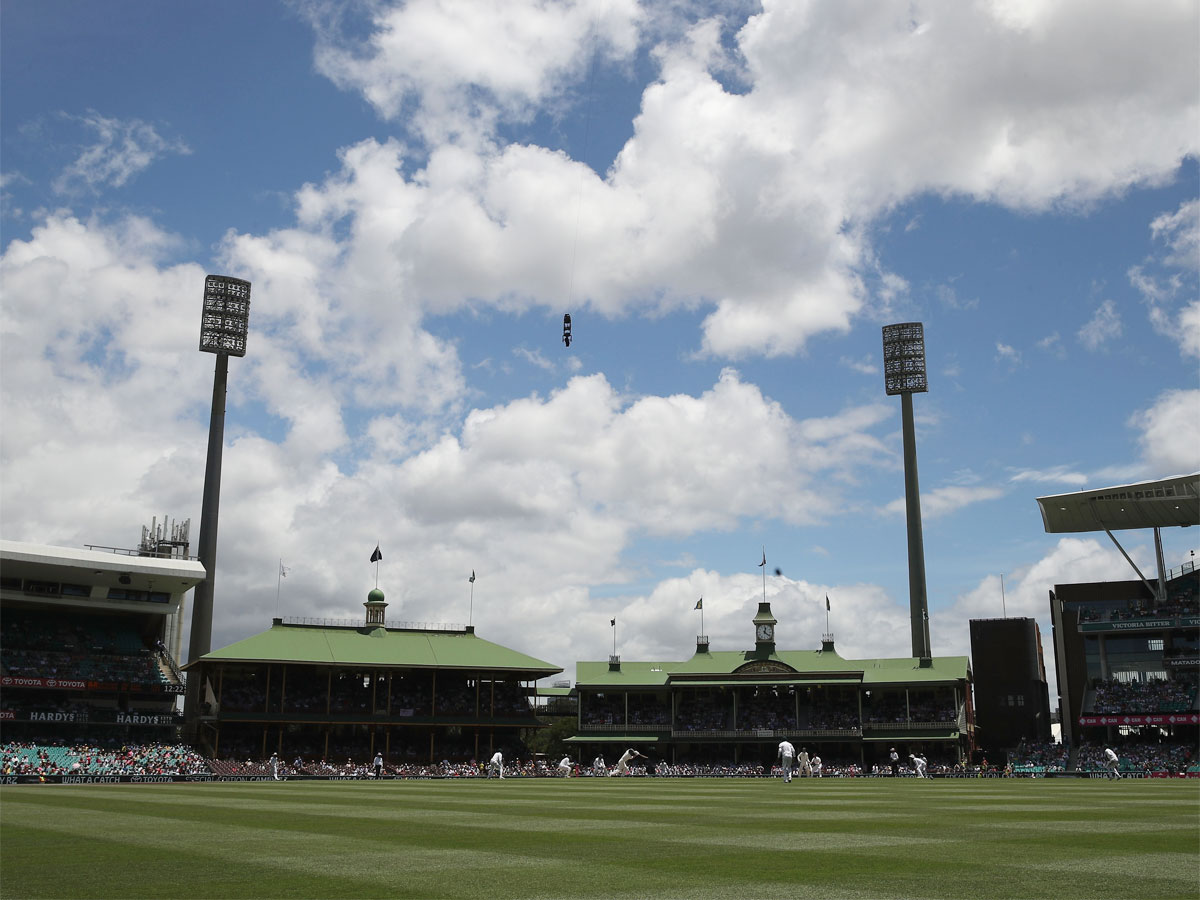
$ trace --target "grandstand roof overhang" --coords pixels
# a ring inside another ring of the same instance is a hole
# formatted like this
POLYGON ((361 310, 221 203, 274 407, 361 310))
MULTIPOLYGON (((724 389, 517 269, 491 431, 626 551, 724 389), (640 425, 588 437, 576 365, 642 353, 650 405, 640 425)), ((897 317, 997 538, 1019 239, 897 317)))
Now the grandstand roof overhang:
POLYGON ((563 743, 585 743, 589 744, 602 743, 609 743, 624 744, 628 743, 643 744, 657 743, 661 740, 659 736, 636 735, 575 735, 563 739, 563 743))
POLYGON ((968 657, 935 657, 924 667, 916 657, 846 660, 833 651, 791 651, 783 650, 770 655, 767 660, 781 663, 792 671, 785 674, 749 672, 744 669, 746 662, 759 658, 751 651, 720 651, 697 655, 684 662, 631 662, 622 660, 619 669, 613 669, 606 661, 577 661, 577 687, 594 690, 704 686, 728 686, 772 684, 812 684, 887 685, 948 683, 971 678, 968 657))
MULTIPOLYGON (((563 672, 562 668, 478 637, 470 631, 442 631, 372 627, 300 625, 277 622, 268 630, 205 655, 200 661, 212 663, 290 663, 342 667, 456 669, 497 674, 535 680, 563 672)), ((190 662, 183 669, 189 669, 197 663, 190 662)))
POLYGON ((1080 533, 1200 525, 1200 472, 1189 475, 1037 498, 1046 533, 1080 533))
POLYGON ((105 550, 80 549, 5 540, 0 540, 0 564, 5 576, 59 582, 130 587, 139 590, 158 590, 173 594, 182 593, 204 580, 206 575, 203 565, 195 560, 126 555, 105 550), (127 575, 129 582, 120 581, 127 575))

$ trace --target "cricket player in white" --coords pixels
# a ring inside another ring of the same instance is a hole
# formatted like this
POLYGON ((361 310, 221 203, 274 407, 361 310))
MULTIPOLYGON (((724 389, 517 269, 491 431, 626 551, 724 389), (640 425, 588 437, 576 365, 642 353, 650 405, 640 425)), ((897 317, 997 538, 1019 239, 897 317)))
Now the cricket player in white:
POLYGON ((806 749, 802 748, 799 754, 798 763, 799 775, 806 777, 811 777, 812 773, 810 757, 806 749))
POLYGON ((630 748, 621 756, 617 763, 615 768, 608 773, 610 777, 614 775, 627 775, 629 770, 629 763, 636 758, 648 758, 634 749, 630 748))
POLYGON ((926 772, 927 766, 927 761, 924 757, 910 754, 910 758, 913 763, 918 778, 927 778, 926 772))
POLYGON ((565 755, 558 765, 558 771, 565 777, 571 777, 572 766, 570 758, 565 755))
POLYGON ((812 772, 814 777, 822 777, 823 764, 821 758, 815 754, 811 758, 811 764, 812 772))
POLYGON ((501 751, 496 751, 492 757, 488 765, 487 776, 489 778, 493 777, 493 771, 501 780, 505 777, 503 773, 503 759, 501 751))
POLYGON ((1106 762, 1110 768, 1111 776, 1118 779, 1121 778, 1119 770, 1119 758, 1112 748, 1105 748, 1105 756, 1106 762))
POLYGON ((593 762, 593 773, 597 775, 603 775, 607 773, 607 768, 603 756, 599 754, 593 762))
POLYGON ((790 783, 792 779, 792 771, 795 758, 795 750, 793 745, 785 739, 779 743, 777 754, 781 764, 783 783, 790 783))
POLYGON ((280 780, 279 771, 279 761, 277 753, 273 753, 269 761, 271 772, 275 780, 280 780))

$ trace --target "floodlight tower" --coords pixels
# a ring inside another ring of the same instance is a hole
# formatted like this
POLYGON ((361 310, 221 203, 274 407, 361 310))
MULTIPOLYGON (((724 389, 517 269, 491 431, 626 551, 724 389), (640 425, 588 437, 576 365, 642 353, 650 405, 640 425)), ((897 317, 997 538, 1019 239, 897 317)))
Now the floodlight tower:
POLYGON ((927 392, 923 324, 916 322, 890 325, 882 328, 885 387, 888 396, 900 394, 902 402, 902 418, 908 550, 912 655, 925 661, 931 658, 925 571, 912 398, 914 392, 927 392))
MULTIPOLYGON (((206 576, 194 589, 188 661, 192 663, 211 650, 211 639, 224 424, 229 356, 245 356, 251 289, 250 282, 226 276, 208 275, 205 280, 199 351, 216 354, 216 358, 199 537, 198 558, 205 568, 206 576)), ((195 677, 189 678, 185 703, 185 718, 193 726, 200 709, 202 679, 197 672, 195 677)))

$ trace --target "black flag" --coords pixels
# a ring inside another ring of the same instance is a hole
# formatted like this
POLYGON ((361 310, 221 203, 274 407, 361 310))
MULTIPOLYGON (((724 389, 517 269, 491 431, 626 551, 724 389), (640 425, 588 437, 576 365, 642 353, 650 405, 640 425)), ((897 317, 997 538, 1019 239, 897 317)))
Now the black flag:
POLYGON ((473 569, 470 577, 468 581, 473 584, 476 579, 475 573, 473 569))
POLYGON ((830 601, 828 595, 826 597, 826 603, 827 611, 830 611, 830 601))
POLYGON ((382 554, 380 550, 379 545, 377 545, 369 560, 371 562, 376 562, 382 560, 382 554))

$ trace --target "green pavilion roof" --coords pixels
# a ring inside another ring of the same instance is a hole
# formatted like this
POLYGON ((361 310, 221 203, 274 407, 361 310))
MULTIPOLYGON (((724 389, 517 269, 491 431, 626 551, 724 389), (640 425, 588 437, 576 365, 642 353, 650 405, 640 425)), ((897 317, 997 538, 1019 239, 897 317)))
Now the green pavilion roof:
POLYGON ((619 669, 612 669, 607 661, 578 661, 576 668, 578 685, 588 687, 649 687, 671 685, 714 686, 724 684, 850 683, 871 685, 951 682, 969 677, 969 662, 966 656, 934 657, 929 666, 922 667, 918 658, 846 660, 831 649, 809 651, 779 651, 766 655, 753 651, 721 651, 696 654, 685 662, 621 661, 619 669), (752 671, 763 668, 776 669, 772 672, 752 671), (736 672, 745 665, 750 671, 736 672), (757 662, 767 666, 747 666, 757 662))
POLYGON ((472 631, 452 630, 447 631, 291 624, 276 620, 270 629, 205 655, 200 659, 213 662, 284 662, 322 665, 497 670, 540 678, 563 672, 563 668, 478 637, 472 631))

